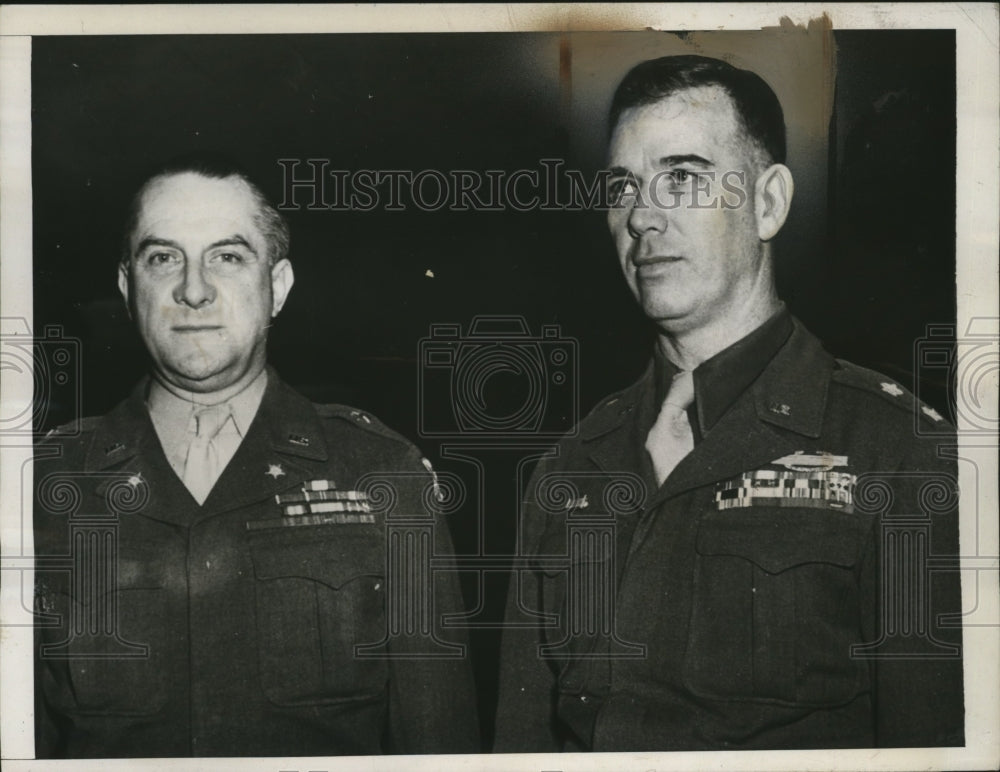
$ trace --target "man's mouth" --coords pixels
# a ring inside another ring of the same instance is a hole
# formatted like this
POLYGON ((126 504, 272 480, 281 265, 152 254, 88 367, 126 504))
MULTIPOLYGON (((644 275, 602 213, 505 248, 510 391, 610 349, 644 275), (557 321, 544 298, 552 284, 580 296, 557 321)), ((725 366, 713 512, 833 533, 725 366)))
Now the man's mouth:
POLYGON ((652 276, 666 269, 670 265, 683 261, 682 257, 675 255, 655 255, 636 259, 634 262, 636 269, 636 273, 640 278, 648 276, 652 276))
POLYGON ((664 262, 675 262, 684 259, 680 256, 676 255, 655 255, 651 256, 643 257, 635 259, 636 265, 640 266, 646 264, 650 264, 664 262))
POLYGON ((204 332, 209 332, 223 329, 222 325, 174 325, 171 329, 175 332, 185 333, 204 332))

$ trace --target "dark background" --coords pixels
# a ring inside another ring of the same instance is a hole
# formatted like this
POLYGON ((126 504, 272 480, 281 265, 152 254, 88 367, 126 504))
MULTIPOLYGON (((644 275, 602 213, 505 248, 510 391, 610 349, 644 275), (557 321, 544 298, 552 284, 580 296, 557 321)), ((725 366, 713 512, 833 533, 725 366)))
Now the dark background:
MULTIPOLYGON (((767 79, 796 76, 796 63, 782 61, 782 45, 801 52, 804 40, 757 33, 711 33, 704 37, 649 33, 60 37, 35 37, 32 58, 34 257, 34 331, 56 323, 80 342, 79 379, 83 415, 102 414, 123 398, 145 368, 144 352, 116 290, 115 272, 126 206, 143 170, 171 156, 197 150, 225 151, 237 157, 279 202, 283 196, 281 158, 327 158, 338 169, 538 169, 543 157, 591 173, 603 164, 605 110, 616 82, 630 66, 651 55, 718 49, 733 40, 734 63, 756 69, 767 79)), ((416 442, 438 467, 459 472, 475 495, 450 524, 460 553, 509 553, 512 546, 519 452, 494 437, 494 450, 469 452, 479 464, 462 463, 439 439, 419 430, 454 426, 446 372, 437 371, 420 406, 421 340, 435 323, 469 324, 476 314, 522 317, 533 336, 545 325, 558 325, 561 337, 575 342, 577 412, 582 416, 603 396, 632 382, 646 365, 653 337, 624 286, 603 217, 599 212, 306 211, 288 211, 297 283, 271 334, 271 360, 284 379, 317 402, 345 402, 366 409, 416 442)), ((955 45, 952 31, 846 31, 817 37, 822 60, 837 63, 813 89, 804 73, 781 97, 789 123, 790 165, 798 183, 792 215, 778 240, 779 286, 790 308, 836 355, 891 375, 945 414, 950 413, 946 372, 914 370, 914 345, 929 324, 955 322, 955 45), (831 105, 818 107, 801 94, 821 96, 836 76, 831 105), (799 124, 799 112, 820 119, 818 132, 799 124)), ((472 637, 487 741, 491 732, 498 633, 485 623, 501 616, 506 577, 501 571, 478 581, 473 573, 464 576, 468 601, 484 608, 472 637)), ((506 416, 528 397, 523 376, 501 372, 485 384, 486 409, 506 416)), ((41 430, 73 419, 80 408, 69 399, 55 400, 37 415, 41 430)), ((553 400, 544 419, 558 425, 575 417, 569 403, 553 400)))

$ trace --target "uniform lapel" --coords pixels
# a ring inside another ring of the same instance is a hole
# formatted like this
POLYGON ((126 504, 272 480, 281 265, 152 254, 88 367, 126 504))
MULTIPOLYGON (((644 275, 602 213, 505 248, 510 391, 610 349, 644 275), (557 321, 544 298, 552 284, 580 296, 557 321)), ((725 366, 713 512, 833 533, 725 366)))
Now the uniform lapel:
POLYGON ((589 458, 600 470, 613 476, 615 472, 639 473, 647 482, 647 497, 653 493, 650 462, 644 446, 645 439, 644 434, 653 422, 654 396, 654 368, 652 362, 642 377, 634 384, 617 396, 605 401, 593 422, 582 431, 581 438, 589 458))
POLYGON ((285 385, 273 370, 269 370, 268 386, 259 409, 238 450, 216 483, 203 506, 199 506, 170 466, 161 447, 145 404, 148 379, 143 379, 130 396, 101 420, 86 457, 86 473, 98 477, 97 485, 92 489, 95 497, 106 500, 112 484, 129 479, 148 487, 148 502, 135 514, 173 524, 187 526, 196 521, 267 499, 318 475, 328 455, 322 427, 309 401, 285 385))
POLYGON ((329 456, 321 424, 310 402, 282 382, 274 371, 269 369, 267 387, 259 409, 239 448, 213 488, 197 519, 209 517, 272 498, 276 494, 301 485, 321 472, 329 456))
POLYGON ((814 337, 795 320, 792 334, 758 378, 706 434, 691 453, 680 462, 651 501, 651 506, 689 490, 733 477, 743 472, 759 468, 785 455, 800 450, 815 451, 811 444, 820 436, 828 386, 834 361, 814 337))
POLYGON ((130 396, 105 416, 99 424, 85 461, 86 472, 96 476, 97 482, 92 494, 107 501, 112 484, 126 479, 136 486, 145 486, 148 493, 147 502, 134 514, 172 524, 185 525, 191 521, 197 504, 170 466, 160 444, 145 404, 145 397, 149 381, 145 377, 133 390, 130 396))
MULTIPOLYGON (((644 435, 654 419, 652 414, 655 408, 654 368, 651 363, 644 375, 634 384, 616 397, 606 400, 595 419, 583 430, 581 438, 590 461, 607 476, 601 480, 602 487, 615 479, 617 473, 638 474, 645 484, 645 492, 639 499, 640 507, 624 512, 615 512, 615 555, 625 556, 640 514, 656 491, 652 465, 644 446, 644 435)), ((625 564, 625 559, 616 560, 615 575, 620 582, 625 564)), ((595 496, 601 495, 595 490, 595 496)))

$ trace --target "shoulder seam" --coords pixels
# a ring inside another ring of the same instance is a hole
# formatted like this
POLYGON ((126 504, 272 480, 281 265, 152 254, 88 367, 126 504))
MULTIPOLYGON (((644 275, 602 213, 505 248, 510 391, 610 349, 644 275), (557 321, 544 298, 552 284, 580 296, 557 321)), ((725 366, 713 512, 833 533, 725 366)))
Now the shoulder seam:
POLYGON ((841 385, 871 394, 879 398, 881 402, 890 404, 906 414, 920 414, 923 420, 933 423, 939 423, 946 420, 940 413, 922 401, 907 388, 894 379, 879 372, 838 358, 831 379, 841 385))
POLYGON ((581 422, 586 420, 602 412, 613 405, 620 400, 625 393, 631 388, 631 386, 619 390, 603 397, 594 405, 581 422))
POLYGON ((103 418, 102 416, 89 416, 64 423, 50 429, 42 435, 42 438, 59 437, 69 439, 96 431, 103 418))
POLYGON ((407 438, 387 426, 375 416, 364 410, 345 405, 330 403, 324 404, 312 403, 318 416, 322 419, 338 419, 346 422, 361 429, 395 441, 407 446, 413 445, 407 438))

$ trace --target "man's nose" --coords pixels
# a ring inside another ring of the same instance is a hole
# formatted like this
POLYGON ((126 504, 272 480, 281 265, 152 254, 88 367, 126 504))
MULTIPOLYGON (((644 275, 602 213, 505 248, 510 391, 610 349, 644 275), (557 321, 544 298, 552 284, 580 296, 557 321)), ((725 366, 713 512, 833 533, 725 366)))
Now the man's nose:
POLYGON ((213 284, 208 281, 203 264, 198 260, 187 260, 185 266, 181 281, 174 289, 174 302, 185 304, 193 308, 198 308, 212 303, 216 296, 216 290, 213 284))
POLYGON ((651 231, 664 233, 668 226, 667 208, 653 196, 650 190, 646 190, 635 197, 630 210, 627 222, 628 230, 633 239, 637 239, 651 231))

